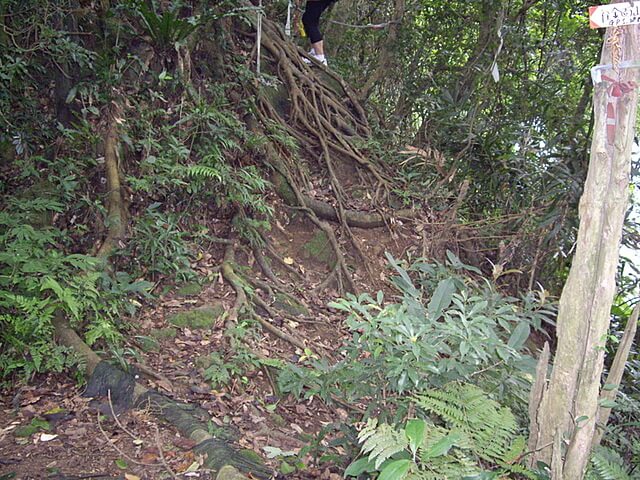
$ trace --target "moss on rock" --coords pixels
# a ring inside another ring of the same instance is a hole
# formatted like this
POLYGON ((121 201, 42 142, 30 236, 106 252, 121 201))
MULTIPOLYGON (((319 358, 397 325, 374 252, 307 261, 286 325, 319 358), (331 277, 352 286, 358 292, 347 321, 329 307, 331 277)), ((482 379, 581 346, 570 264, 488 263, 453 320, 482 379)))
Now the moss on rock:
POLYGON ((168 321, 177 327, 187 327, 197 329, 211 328, 218 319, 224 312, 224 308, 220 305, 216 305, 212 307, 203 307, 188 311, 180 312, 169 317, 168 321))
POLYGON ((201 285, 195 282, 189 282, 191 283, 186 283, 180 286, 176 292, 176 296, 185 297, 198 295, 202 292, 203 288, 201 285))
POLYGON ((295 316, 305 316, 309 315, 309 310, 303 305, 290 296, 280 293, 276 293, 275 298, 273 305, 277 308, 295 316))
MULTIPOLYGON (((138 339, 138 343, 141 349, 145 352, 155 351, 159 350, 160 345, 159 344, 158 339, 153 336, 139 336, 138 339)), ((175 332, 174 335, 175 338, 175 332)))
POLYGON ((155 329, 151 329, 150 336, 156 339, 174 339, 177 335, 177 329, 173 327, 166 327, 168 328, 155 329))
POLYGON ((287 205, 294 206, 298 204, 297 199, 295 193, 289 184, 284 176, 280 173, 274 172, 272 176, 271 175, 271 180, 275 187, 276 191, 280 197, 284 200, 287 205))

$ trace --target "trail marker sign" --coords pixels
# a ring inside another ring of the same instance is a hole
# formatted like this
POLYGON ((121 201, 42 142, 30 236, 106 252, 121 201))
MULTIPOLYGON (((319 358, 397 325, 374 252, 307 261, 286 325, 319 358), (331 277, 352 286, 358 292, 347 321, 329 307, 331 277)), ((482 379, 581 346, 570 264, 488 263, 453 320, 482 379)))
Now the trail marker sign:
POLYGON ((640 24, 640 1, 631 1, 605 5, 589 7, 590 28, 602 28, 636 24, 640 24))

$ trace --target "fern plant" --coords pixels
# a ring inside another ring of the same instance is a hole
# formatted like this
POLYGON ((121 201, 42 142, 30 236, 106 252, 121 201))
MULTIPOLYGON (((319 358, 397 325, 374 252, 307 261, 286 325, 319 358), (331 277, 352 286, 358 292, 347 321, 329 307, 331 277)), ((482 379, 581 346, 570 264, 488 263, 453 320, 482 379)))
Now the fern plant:
POLYGON ((624 459, 615 451, 611 449, 603 447, 598 447, 592 455, 588 472, 587 471, 586 480, 635 480, 640 479, 640 473, 637 469, 630 471, 625 465, 624 459))
POLYGON ((198 25, 187 20, 179 18, 177 12, 173 11, 166 11, 159 15, 145 4, 141 2, 139 6, 139 14, 146 31, 145 33, 151 37, 157 49, 163 51, 183 41, 197 29, 198 25))
POLYGON ((478 387, 467 384, 452 383, 439 390, 427 390, 415 398, 415 406, 426 416, 409 420, 401 430, 385 423, 379 424, 377 419, 369 419, 361 429, 358 437, 363 457, 350 465, 345 472, 345 476, 357 476, 363 473, 379 472, 378 479, 453 480, 469 478, 496 478, 500 475, 516 472, 526 477, 535 478, 534 474, 515 462, 525 448, 525 438, 517 435, 518 426, 514 416, 508 408, 500 406, 478 387), (487 471, 487 465, 491 466, 492 471, 487 471))
POLYGON ((426 413, 435 415, 444 421, 449 429, 461 432, 469 437, 471 450, 481 459, 494 462, 511 462, 520 454, 524 444, 524 437, 516 437, 518 426, 515 418, 510 409, 506 407, 501 407, 498 403, 491 399, 479 387, 469 384, 452 383, 445 386, 441 389, 429 389, 416 396, 416 405, 426 413))
POLYGON ((116 282, 102 273, 101 260, 86 255, 68 254, 64 251, 65 234, 54 227, 36 228, 30 224, 35 214, 60 210, 58 202, 43 199, 22 201, 13 199, 9 203, 10 210, 0 212, 0 378, 20 371, 27 377, 34 373, 51 370, 59 371, 69 364, 65 349, 54 345, 52 320, 57 311, 64 313, 74 325, 83 330, 88 343, 92 344, 101 338, 109 344, 118 343, 120 336, 115 321, 128 306, 133 307, 128 295, 143 292, 149 285, 143 282, 131 282, 120 277, 116 282))

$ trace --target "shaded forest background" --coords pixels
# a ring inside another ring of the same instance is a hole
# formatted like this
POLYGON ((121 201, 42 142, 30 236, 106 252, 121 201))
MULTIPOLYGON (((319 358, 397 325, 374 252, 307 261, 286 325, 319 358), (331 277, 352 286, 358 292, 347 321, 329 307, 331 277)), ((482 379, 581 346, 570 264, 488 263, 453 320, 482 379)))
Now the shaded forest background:
MULTIPOLYGON (((0 1, 0 374, 9 395, 53 372, 81 372, 96 366, 59 339, 61 328, 73 328, 87 344, 125 370, 148 354, 140 343, 159 341, 142 320, 184 295, 201 307, 220 306, 204 337, 216 346, 198 368, 202 383, 223 390, 257 370, 270 397, 324 401, 331 429, 319 430, 303 449, 272 451, 267 465, 298 478, 315 478, 321 459, 336 472, 390 478, 500 478, 549 478, 546 466, 526 464, 527 397, 538 351, 546 339, 553 345, 556 302, 568 273, 578 225, 577 207, 585 177, 593 125, 590 68, 598 62, 603 33, 588 29, 588 1, 511 1, 339 0, 323 19, 329 69, 303 64, 306 38, 283 36, 288 1, 264 1, 260 76, 255 73, 257 5, 246 1, 0 1), (465 418, 456 414, 455 405, 479 402, 465 418), (277 341, 265 348, 262 334, 277 341)), ((637 478, 640 473, 638 354, 633 349, 607 434, 590 467, 589 478, 637 478)), ((621 257, 609 348, 612 353, 637 300, 638 269, 633 259, 621 257)), ((622 242, 633 251, 638 246, 637 219, 629 215, 622 242)), ((178 329, 197 330, 190 316, 178 329)))

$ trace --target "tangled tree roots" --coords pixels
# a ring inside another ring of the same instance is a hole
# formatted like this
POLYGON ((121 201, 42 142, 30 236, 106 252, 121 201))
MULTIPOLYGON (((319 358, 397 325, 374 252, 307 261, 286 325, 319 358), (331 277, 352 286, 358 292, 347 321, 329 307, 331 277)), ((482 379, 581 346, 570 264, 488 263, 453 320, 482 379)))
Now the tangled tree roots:
MULTIPOLYGON (((271 21, 263 19, 261 41, 263 54, 262 63, 267 71, 281 82, 279 88, 258 83, 249 87, 256 106, 254 112, 245 118, 248 128, 258 135, 264 135, 272 140, 265 145, 266 163, 282 177, 287 185, 288 203, 301 209, 313 224, 326 234, 337 258, 334 270, 320 287, 336 282, 339 292, 356 290, 352 275, 334 228, 326 220, 339 223, 342 234, 351 244, 358 260, 368 269, 364 256, 351 231, 351 227, 372 228, 389 225, 389 219, 394 216, 383 213, 392 177, 376 159, 371 159, 363 148, 372 135, 367 116, 354 91, 335 73, 318 65, 312 67, 304 62, 305 54, 271 21), (368 186, 372 203, 365 212, 350 207, 350 185, 344 184, 340 174, 344 169, 354 172, 350 182, 358 187, 368 186), (328 181, 333 197, 329 203, 305 192, 310 186, 309 172, 322 172, 328 181), (294 138, 299 148, 298 152, 292 151, 289 145, 278 138, 278 131, 294 138)), ((255 31, 241 31, 247 23, 237 28, 243 37, 256 41, 255 31)), ((402 217, 411 218, 416 214, 408 209, 397 213, 402 217)), ((256 30, 256 15, 250 14, 245 18, 256 30)), ((247 0, 243 6, 252 6, 247 0)))
POLYGON ((74 349, 84 360, 86 372, 90 379, 86 395, 91 396, 109 396, 110 407, 117 411, 122 411, 132 406, 141 406, 147 408, 160 419, 173 425, 184 435, 199 443, 195 448, 196 453, 202 454, 205 459, 205 466, 218 472, 217 480, 240 480, 249 478, 238 471, 246 472, 251 478, 272 479, 272 473, 260 460, 258 455, 240 450, 232 446, 230 436, 221 431, 212 436, 202 419, 197 418, 194 407, 174 401, 159 393, 149 389, 138 383, 129 375, 101 360, 82 340, 69 325, 65 318, 60 313, 53 321, 59 343, 74 349), (114 392, 113 398, 110 392, 114 392))

